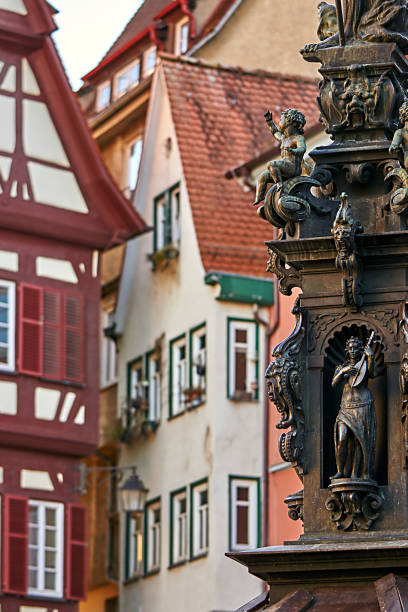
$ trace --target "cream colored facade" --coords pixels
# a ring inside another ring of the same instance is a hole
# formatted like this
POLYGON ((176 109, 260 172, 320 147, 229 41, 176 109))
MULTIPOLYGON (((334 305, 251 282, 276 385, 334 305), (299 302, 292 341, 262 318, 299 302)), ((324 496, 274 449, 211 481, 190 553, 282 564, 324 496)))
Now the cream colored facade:
POLYGON ((218 34, 198 45, 194 45, 188 54, 200 59, 230 65, 297 75, 318 77, 317 65, 304 61, 298 50, 302 49, 307 43, 318 42, 317 31, 318 23, 317 0, 293 0, 289 2, 278 0, 243 0, 234 4, 238 6, 218 34))
MULTIPOLYGON (((120 465, 137 465, 138 473, 149 489, 148 499, 161 498, 161 559, 159 572, 125 584, 123 553, 121 557, 120 611, 163 612, 176 609, 180 612, 208 612, 214 610, 232 610, 262 592, 262 582, 248 575, 237 563, 225 558, 224 554, 229 548, 229 475, 262 477, 262 401, 232 401, 226 398, 227 354, 227 317, 253 319, 252 305, 216 301, 217 289, 204 284, 204 275, 167 96, 159 69, 153 92, 153 98, 141 168, 141 177, 135 199, 137 208, 149 224, 153 224, 153 200, 159 193, 180 181, 181 224, 180 256, 165 269, 153 271, 147 257, 152 251, 152 235, 144 235, 128 247, 117 309, 117 325, 126 331, 119 341, 119 407, 123 407, 127 393, 127 363, 153 348, 156 340, 163 334, 162 343, 161 420, 156 432, 122 446, 120 465), (203 322, 207 325, 207 395, 205 404, 169 420, 168 402, 169 341, 203 322), (209 510, 209 548, 206 556, 169 568, 170 518, 170 493, 204 478, 208 478, 209 510), (163 145, 170 137, 172 144, 170 155, 163 145)), ((263 330, 259 327, 259 378, 262 374, 264 338, 263 330)), ((126 534, 122 512, 122 550, 126 534)), ((267 319, 267 310, 260 309, 261 316, 267 319)))

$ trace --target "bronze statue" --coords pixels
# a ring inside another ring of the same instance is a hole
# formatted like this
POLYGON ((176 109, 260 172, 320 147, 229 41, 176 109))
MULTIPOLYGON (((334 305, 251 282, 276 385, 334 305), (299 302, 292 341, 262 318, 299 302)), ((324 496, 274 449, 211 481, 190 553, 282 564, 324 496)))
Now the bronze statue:
POLYGON ((336 7, 324 1, 319 3, 318 8, 319 24, 317 32, 319 40, 323 41, 337 33, 338 29, 337 22, 337 18, 336 7))
POLYGON ((270 161, 267 165, 267 169, 260 174, 257 180, 256 196, 254 204, 255 206, 264 200, 268 184, 275 184, 279 187, 282 183, 283 179, 289 179, 301 175, 303 157, 306 151, 306 142, 304 136, 304 126, 306 122, 304 115, 300 111, 293 109, 286 109, 281 115, 279 126, 275 125, 271 112, 267 110, 264 116, 269 129, 273 135, 281 144, 281 155, 282 159, 277 161, 270 161))
POLYGON ((401 105, 399 111, 399 115, 400 121, 403 125, 403 127, 395 131, 392 142, 389 148, 390 152, 396 151, 400 148, 402 149, 404 162, 403 164, 405 169, 408 170, 408 100, 401 105))
MULTIPOLYGON (((374 42, 396 42, 403 52, 408 51, 408 12, 406 0, 345 0, 343 4, 344 10, 344 43, 349 44, 357 41, 374 42)), ((339 45, 339 32, 318 44, 306 45, 302 52, 306 54, 320 49, 339 45)), ((339 29, 343 31, 343 23, 339 24, 339 29)), ((338 17, 342 18, 338 10, 338 17)))
POLYGON ((374 334, 373 331, 366 346, 357 337, 351 337, 346 344, 347 363, 340 365, 336 368, 332 383, 333 387, 342 380, 345 380, 342 396, 340 410, 335 421, 335 448, 337 472, 331 479, 348 478, 355 478, 370 479, 373 475, 373 469, 376 440, 376 417, 373 398, 367 385, 368 379, 376 377, 376 369, 373 351, 370 346, 373 340, 374 334))

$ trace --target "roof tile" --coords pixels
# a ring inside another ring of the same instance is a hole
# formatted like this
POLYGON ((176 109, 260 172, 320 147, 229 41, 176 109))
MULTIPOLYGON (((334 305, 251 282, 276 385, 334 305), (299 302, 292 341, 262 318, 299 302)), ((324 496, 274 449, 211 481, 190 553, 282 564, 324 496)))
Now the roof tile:
POLYGON ((315 101, 317 91, 317 81, 305 78, 210 65, 200 61, 162 55, 162 64, 168 88, 170 102, 188 190, 202 261, 206 271, 214 270, 247 275, 266 276, 266 258, 264 241, 273 238, 273 226, 260 220, 252 206, 253 194, 247 191, 234 179, 228 180, 225 176, 226 170, 240 165, 264 151, 269 149, 274 141, 263 120, 263 114, 268 107, 277 112, 294 105, 305 114, 309 125, 317 124, 319 114, 315 101))

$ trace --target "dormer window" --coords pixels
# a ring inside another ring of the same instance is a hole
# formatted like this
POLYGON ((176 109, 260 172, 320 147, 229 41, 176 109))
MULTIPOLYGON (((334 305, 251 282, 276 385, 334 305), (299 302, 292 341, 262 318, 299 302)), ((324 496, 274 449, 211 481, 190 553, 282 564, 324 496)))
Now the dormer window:
POLYGON ((138 60, 119 71, 115 78, 115 97, 119 97, 125 93, 130 89, 138 84, 140 80, 140 61, 138 60))
POLYGON ((99 86, 97 90, 97 100, 96 107, 97 111, 100 111, 107 107, 110 103, 111 87, 110 81, 106 81, 99 86))
POLYGON ((185 53, 188 48, 190 29, 189 19, 187 16, 176 24, 175 35, 175 42, 174 53, 177 55, 181 55, 185 53))
POLYGON ((144 52, 143 57, 143 77, 146 77, 153 73, 156 64, 157 54, 157 50, 156 46, 151 46, 144 52))

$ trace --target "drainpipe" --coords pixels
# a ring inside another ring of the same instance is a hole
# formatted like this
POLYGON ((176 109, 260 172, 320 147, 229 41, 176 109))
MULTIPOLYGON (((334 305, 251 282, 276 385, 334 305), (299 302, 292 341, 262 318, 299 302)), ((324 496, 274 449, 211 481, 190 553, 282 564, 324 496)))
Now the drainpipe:
MULTIPOLYGON (((269 428, 270 424, 269 413, 269 401, 265 385, 264 392, 263 423, 263 487, 264 509, 262 519, 263 547, 268 545, 269 522, 269 472, 268 468, 269 462, 269 428)), ((273 281, 274 285, 274 314, 272 326, 267 320, 262 319, 259 315, 259 308, 258 304, 254 304, 253 308, 254 320, 265 328, 265 371, 269 364, 270 340, 278 327, 280 320, 278 279, 275 274, 273 281)))
MULTIPOLYGON (((107 560, 106 575, 108 579, 113 582, 118 582, 118 578, 112 575, 112 565, 111 565, 114 541, 113 540, 113 534, 112 521, 108 518, 108 537, 107 554, 108 558, 107 560)), ((114 506, 114 497, 116 493, 116 478, 113 477, 114 472, 109 472, 109 494, 108 507, 109 505, 108 513, 112 514, 115 509, 114 506)), ((115 467, 116 465, 115 461, 98 450, 94 451, 94 455, 110 464, 110 467, 115 467)))

